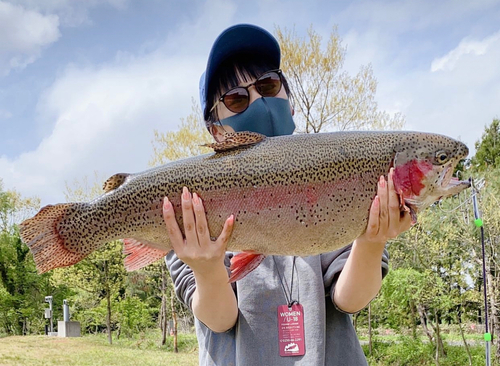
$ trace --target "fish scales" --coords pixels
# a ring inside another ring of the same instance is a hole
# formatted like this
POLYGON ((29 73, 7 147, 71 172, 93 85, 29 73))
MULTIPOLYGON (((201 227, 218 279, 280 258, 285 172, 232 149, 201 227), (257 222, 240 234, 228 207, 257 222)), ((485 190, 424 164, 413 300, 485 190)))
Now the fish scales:
MULTIPOLYGON (((325 189, 335 187, 335 183, 346 181, 364 170, 369 171, 370 190, 358 192, 366 203, 362 215, 366 221, 366 212, 375 193, 377 180, 380 175, 387 173, 393 152, 382 148, 384 144, 373 143, 372 155, 367 155, 366 159, 359 159, 359 149, 352 143, 350 150, 348 142, 340 149, 332 149, 331 142, 325 138, 326 145, 316 139, 316 146, 312 146, 310 139, 293 139, 286 153, 280 145, 269 139, 250 149, 225 153, 215 156, 189 159, 182 164, 167 165, 164 169, 156 169, 131 177, 129 181, 114 192, 116 196, 108 195, 97 201, 97 205, 90 204, 81 216, 78 210, 66 220, 71 227, 70 234, 81 227, 79 235, 73 235, 65 239, 71 251, 87 253, 89 249, 78 244, 83 240, 109 240, 109 235, 113 238, 136 237, 151 243, 168 244, 168 236, 164 227, 161 208, 163 196, 170 196, 181 223, 180 194, 183 185, 202 196, 209 218, 211 236, 216 236, 228 215, 234 213, 236 217, 236 225, 242 228, 235 231, 229 249, 238 250, 253 249, 255 244, 262 248, 262 237, 274 240, 276 236, 287 235, 274 227, 287 224, 290 215, 283 215, 284 220, 277 219, 277 212, 282 212, 269 198, 283 189, 290 188, 287 193, 291 199, 282 198, 282 211, 300 214, 293 217, 307 229, 306 217, 308 209, 299 197, 308 188, 317 190, 317 195, 331 198, 335 193, 327 193, 325 189), (268 213, 250 210, 252 199, 271 203, 265 207, 268 213), (239 244, 238 233, 248 229, 252 232, 262 230, 239 244), (96 225, 84 225, 84 222, 108 222, 107 230, 102 230, 96 225), (129 207, 117 206, 116 202, 130 201, 129 207), (358 164, 348 164, 355 153, 358 164), (204 160, 204 171, 200 172, 200 160, 204 160), (339 153, 328 154, 329 149, 339 153), (299 151, 309 151, 305 156, 299 151), (80 217, 82 222, 77 222, 76 217, 80 217), (218 207, 225 200, 225 205, 218 207), (255 189, 257 194, 251 194, 255 189), (377 155, 382 159, 375 159, 377 155)), ((339 203, 337 214, 348 207, 349 200, 355 192, 346 187, 336 195, 339 203)), ((301 230, 299 225, 296 229, 310 236, 309 230, 301 230)), ((325 214, 336 220, 329 210, 325 214)), ((297 240, 309 238, 293 236, 297 240)), ((68 224, 59 223, 63 228, 68 224)), ((329 229, 326 236, 330 235, 329 229)))
POLYGON ((135 247, 150 248, 160 257, 172 249, 162 215, 163 197, 168 196, 174 207, 179 224, 183 230, 180 194, 184 185, 202 198, 206 212, 211 237, 218 236, 228 215, 235 214, 235 226, 227 249, 233 251, 251 251, 266 254, 307 256, 332 251, 350 243, 365 230, 370 206, 377 190, 377 183, 380 175, 387 175, 392 165, 401 174, 401 190, 409 191, 408 202, 417 202, 420 194, 411 192, 412 187, 420 185, 432 204, 441 194, 438 182, 448 181, 454 166, 468 154, 467 146, 445 136, 416 132, 342 132, 267 138, 253 146, 247 146, 177 161, 136 174, 117 176, 117 187, 88 203, 64 204, 46 207, 39 214, 21 224, 21 235, 34 254, 39 270, 44 271, 57 267, 72 264, 86 256, 106 242, 117 239, 133 238, 135 247), (416 183, 413 164, 424 177, 430 169, 434 175, 416 183), (445 151, 448 158, 444 164, 436 163, 437 153, 445 151), (68 253, 55 255, 63 250, 68 253))

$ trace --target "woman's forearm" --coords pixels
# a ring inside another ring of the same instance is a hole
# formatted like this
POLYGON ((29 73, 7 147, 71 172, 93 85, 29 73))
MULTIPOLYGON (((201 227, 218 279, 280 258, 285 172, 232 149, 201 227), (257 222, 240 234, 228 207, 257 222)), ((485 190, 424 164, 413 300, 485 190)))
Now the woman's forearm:
POLYGON ((214 332, 222 332, 226 331, 234 326, 236 322, 238 314, 238 310, 236 297, 232 287, 229 282, 229 278, 225 265, 217 268, 209 275, 200 275, 194 272, 196 283, 196 289, 193 295, 192 304, 192 310, 197 319, 203 323, 214 332))
POLYGON ((384 245, 370 245, 370 243, 365 243, 357 239, 353 244, 350 254, 343 269, 340 274, 335 287, 334 297, 334 301, 337 307, 346 312, 351 313, 357 312, 364 308, 377 294, 381 287, 382 275, 381 262, 384 245))

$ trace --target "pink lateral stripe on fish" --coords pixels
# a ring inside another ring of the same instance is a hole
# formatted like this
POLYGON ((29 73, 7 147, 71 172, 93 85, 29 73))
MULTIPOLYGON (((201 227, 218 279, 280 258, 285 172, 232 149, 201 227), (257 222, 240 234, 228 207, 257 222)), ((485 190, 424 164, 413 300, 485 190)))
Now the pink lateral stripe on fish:
POLYGON ((287 255, 308 256, 336 250, 348 244, 365 231, 370 205, 376 193, 379 176, 388 174, 390 167, 395 168, 394 182, 405 209, 410 209, 413 217, 438 199, 456 194, 469 186, 469 182, 452 179, 453 170, 459 161, 467 156, 469 150, 463 143, 442 135, 403 131, 385 132, 343 132, 284 136, 268 138, 254 133, 237 133, 230 135, 229 143, 209 144, 217 152, 174 162, 136 174, 116 174, 105 183, 106 193, 91 202, 69 203, 43 207, 38 214, 22 223, 20 229, 22 239, 31 248, 39 273, 74 264, 107 242, 125 238, 126 268, 132 271, 158 260, 172 249, 162 215, 162 199, 167 195, 174 206, 178 223, 183 229, 180 202, 181 189, 185 186, 203 198, 211 236, 218 237, 227 216, 235 214, 235 225, 227 250, 242 253, 233 258, 231 282, 242 278, 260 263, 264 255, 287 255))

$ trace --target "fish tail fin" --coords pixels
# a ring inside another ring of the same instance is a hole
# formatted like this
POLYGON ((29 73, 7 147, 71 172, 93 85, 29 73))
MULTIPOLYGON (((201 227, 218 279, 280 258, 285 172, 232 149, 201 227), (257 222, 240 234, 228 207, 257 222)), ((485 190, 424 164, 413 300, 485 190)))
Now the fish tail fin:
POLYGON ((155 248, 151 246, 145 241, 141 241, 131 238, 123 239, 124 247, 123 252, 126 256, 124 260, 125 269, 128 271, 132 271, 137 270, 155 262, 160 259, 167 255, 168 252, 155 248))
POLYGON ((33 217, 24 221, 20 225, 20 235, 23 242, 28 246, 32 253, 39 274, 41 274, 55 268, 67 266, 74 264, 86 257, 88 253, 74 252, 68 250, 64 238, 60 236, 58 225, 68 212, 72 210, 80 204, 72 203, 65 204, 49 205, 44 207, 33 217))
POLYGON ((235 255, 231 260, 231 267, 230 265, 231 274, 228 282, 234 282, 239 280, 245 277, 249 273, 259 266, 260 263, 265 259, 265 255, 251 251, 245 251, 235 255))

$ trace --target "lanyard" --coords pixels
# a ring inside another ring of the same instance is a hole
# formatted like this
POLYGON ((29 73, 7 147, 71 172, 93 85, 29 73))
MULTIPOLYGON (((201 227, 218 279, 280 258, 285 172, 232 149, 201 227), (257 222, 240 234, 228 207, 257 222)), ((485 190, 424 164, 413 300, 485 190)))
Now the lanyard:
MULTIPOLYGON (((294 273, 296 270, 296 256, 293 257, 293 263, 292 267, 291 276, 290 290, 288 292, 286 278, 280 274, 279 268, 274 256, 273 255, 273 260, 277 271, 282 288, 288 307, 290 307, 294 304, 299 304, 299 287, 297 284, 297 300, 293 299, 293 291, 294 273)), ((297 282, 298 280, 298 273, 297 275, 297 282)))

